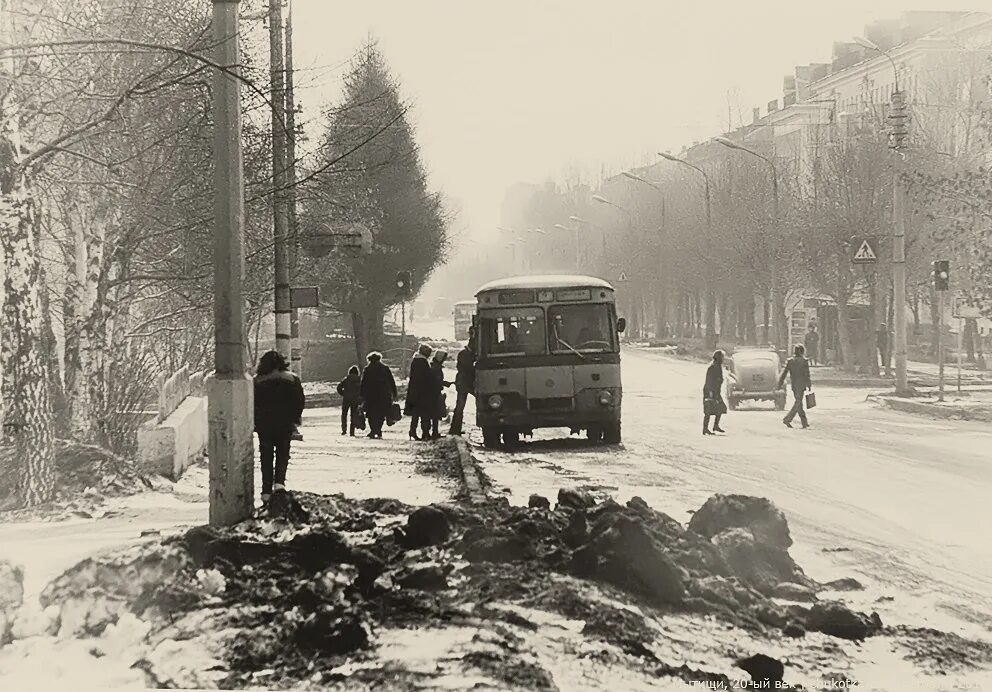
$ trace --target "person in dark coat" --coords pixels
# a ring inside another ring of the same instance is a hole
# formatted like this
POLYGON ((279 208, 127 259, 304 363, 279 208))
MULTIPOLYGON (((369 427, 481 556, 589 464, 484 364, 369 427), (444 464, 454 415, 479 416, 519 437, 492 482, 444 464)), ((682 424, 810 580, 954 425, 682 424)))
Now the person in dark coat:
POLYGON ((431 384, 434 397, 434 407, 431 413, 431 439, 440 439, 441 435, 439 431, 440 419, 445 415, 446 403, 444 389, 452 383, 445 381, 443 365, 447 358, 447 352, 440 350, 436 350, 430 364, 432 380, 431 384))
POLYGON ((305 405, 305 396, 299 376, 289 371, 289 364, 285 357, 276 351, 269 351, 262 355, 259 361, 253 383, 254 393, 254 428, 258 436, 262 477, 262 500, 267 503, 273 492, 284 491, 292 436, 300 422, 305 405))
POLYGON ((431 373, 429 358, 433 350, 427 345, 422 343, 411 361, 404 413, 411 417, 409 436, 411 440, 424 440, 429 439, 431 431, 431 422, 436 406, 436 400, 434 388, 434 379, 431 373), (416 435, 418 423, 421 431, 421 437, 416 435))
POLYGON ((804 337, 804 344, 807 357, 811 365, 817 365, 819 349, 819 333, 817 332, 815 324, 811 324, 808 331, 804 337))
POLYGON ((389 411, 397 397, 397 388, 391 371, 388 366, 382 363, 382 355, 377 352, 371 352, 367 357, 368 363, 362 375, 360 387, 360 396, 363 402, 363 408, 367 416, 370 430, 366 437, 376 439, 382 439, 382 429, 389 411))
POLYGON ((703 391, 704 401, 703 435, 711 435, 715 432, 724 433, 725 431, 719 425, 722 413, 726 409, 722 397, 723 373, 724 351, 718 350, 713 353, 713 359, 707 370, 703 391), (714 415, 713 430, 709 429, 710 414, 705 413, 706 400, 717 401, 717 411, 714 415))
POLYGON ((799 416, 803 428, 809 428, 808 420, 804 408, 804 397, 806 390, 811 389, 811 378, 808 361, 805 357, 805 350, 803 345, 796 345, 794 349, 794 356, 788 359, 778 382, 778 388, 784 388, 784 383, 787 376, 790 378, 792 391, 795 399, 793 406, 782 421, 787 427, 792 428, 791 423, 795 416, 799 416))
POLYGON ((476 354, 475 349, 475 337, 474 328, 470 328, 468 344, 458 353, 456 364, 457 371, 455 382, 457 397, 449 431, 449 435, 463 435, 463 424, 464 410, 469 394, 475 395, 476 354))
POLYGON ((337 384, 337 392, 342 398, 341 427, 341 434, 355 436, 356 422, 361 402, 361 378, 360 371, 357 365, 353 365, 349 369, 347 377, 337 384), (350 427, 348 424, 350 414, 350 427))

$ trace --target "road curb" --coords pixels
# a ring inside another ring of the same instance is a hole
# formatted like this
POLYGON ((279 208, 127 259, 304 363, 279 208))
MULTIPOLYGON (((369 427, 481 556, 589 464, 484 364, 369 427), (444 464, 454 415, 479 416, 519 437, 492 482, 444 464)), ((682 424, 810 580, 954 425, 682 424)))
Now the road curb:
POLYGON ((454 442, 461 470, 464 487, 471 503, 476 504, 485 502, 487 498, 480 478, 476 460, 472 455, 465 440, 460 437, 455 437, 454 442))
POLYGON ((924 415, 944 419, 952 419, 985 422, 992 422, 992 409, 978 407, 972 408, 942 406, 938 404, 890 397, 876 396, 870 398, 880 403, 886 408, 897 411, 919 415, 924 415))

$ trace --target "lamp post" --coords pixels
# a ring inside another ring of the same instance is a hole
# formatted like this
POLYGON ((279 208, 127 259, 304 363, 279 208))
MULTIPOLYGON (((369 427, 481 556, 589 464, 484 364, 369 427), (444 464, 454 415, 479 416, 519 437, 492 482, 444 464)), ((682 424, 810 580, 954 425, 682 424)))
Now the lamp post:
MULTIPOLYGON (((628 231, 631 231, 633 227, 633 214, 627 209, 598 194, 594 194, 591 198, 598 203, 615 208, 623 213, 627 216, 628 224, 628 231)), ((631 333, 637 333, 639 329, 639 321, 637 318, 637 311, 635 308, 635 302, 633 293, 631 290, 630 297, 631 320, 632 324, 631 333)), ((606 249, 605 232, 604 235, 604 260, 606 253, 606 249)))
MULTIPOLYGON (((894 354, 896 395, 907 396, 912 392, 908 382, 907 363, 907 325, 905 300, 906 294, 905 241, 906 207, 905 198, 905 190, 900 180, 902 157, 900 136, 896 134, 893 144, 894 153, 892 186, 893 192, 893 204, 892 208, 893 222, 892 236, 893 240, 892 275, 893 288, 894 354)), ((905 113, 904 94, 899 90, 898 77, 898 67, 891 55, 873 42, 863 37, 854 37, 854 41, 861 46, 879 53, 891 63, 894 73, 894 89, 892 95, 892 114, 900 114, 905 120, 900 123, 895 123, 897 127, 908 127, 908 117, 905 113)))
MULTIPOLYGON (((774 219, 777 226, 780 212, 777 168, 771 159, 751 149, 743 146, 725 137, 720 136, 713 139, 718 143, 729 148, 744 152, 763 160, 769 167, 772 173, 772 182, 774 209, 774 219)), ((774 307, 776 292, 776 282, 774 262, 770 259, 772 263, 770 274, 770 284, 769 290, 772 304, 774 307)), ((766 319, 763 328, 765 344, 769 342, 769 326, 766 319)), ((783 321, 784 315, 777 315, 776 324, 783 321)), ((786 328, 786 324, 782 323, 782 328, 786 328)), ((787 331, 784 335, 788 341, 787 331)), ((779 333, 779 337, 784 336, 779 333)))
MULTIPOLYGON (((669 161, 681 164, 696 170, 703 176, 705 195, 705 207, 707 234, 711 242, 713 238, 712 232, 711 209, 710 183, 708 175, 702 168, 680 158, 664 152, 658 152, 659 156, 669 161)), ((707 317, 707 347, 715 348, 717 344, 716 327, 716 311, 714 291, 711 287, 707 294, 710 306, 707 317)), ((726 317, 722 314, 721 320, 726 317)), ((723 327, 721 323, 721 333, 723 327)))
POLYGON ((578 273, 580 269, 580 254, 579 231, 578 227, 570 227, 559 223, 555 223, 554 227, 561 230, 574 234, 574 251, 573 255, 575 267, 575 271, 578 273))

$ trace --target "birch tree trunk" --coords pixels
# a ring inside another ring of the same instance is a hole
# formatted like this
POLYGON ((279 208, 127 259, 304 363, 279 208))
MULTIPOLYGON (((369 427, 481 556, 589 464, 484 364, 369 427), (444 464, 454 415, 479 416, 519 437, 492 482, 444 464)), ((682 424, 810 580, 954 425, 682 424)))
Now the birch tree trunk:
POLYGON ((41 265, 30 180, 19 167, 20 151, 16 113, 0 113, 0 243, 3 249, 4 288, 2 369, 4 373, 5 438, 14 444, 19 467, 16 471, 16 493, 20 506, 29 506, 52 500, 55 489, 52 414, 49 392, 49 360, 45 357, 44 328, 45 324, 41 298, 41 265))

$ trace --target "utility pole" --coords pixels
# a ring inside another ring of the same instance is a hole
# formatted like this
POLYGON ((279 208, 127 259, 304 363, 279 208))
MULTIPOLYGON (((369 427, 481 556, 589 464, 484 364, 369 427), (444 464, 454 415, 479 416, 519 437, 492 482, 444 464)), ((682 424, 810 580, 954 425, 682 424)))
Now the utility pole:
POLYGON ((214 273, 214 336, 215 340, 214 371, 208 382, 209 458, 209 521, 211 526, 225 526, 239 522, 251 516, 254 498, 253 479, 253 385, 246 373, 246 338, 242 287, 244 270, 243 235, 243 167, 241 142, 240 61, 238 24, 239 0, 213 0, 213 30, 217 63, 233 73, 215 70, 213 87, 215 220, 213 257, 214 273))
POLYGON ((288 248, 288 224, 286 146, 286 129, 284 79, 285 75, 282 14, 282 0, 269 0, 270 42, 270 85, 272 145, 274 244, 274 306, 276 350, 286 358, 291 360, 291 303, 288 248))
MULTIPOLYGON (((293 44, 292 40, 293 24, 292 0, 289 0, 285 33, 286 77, 286 97, 285 102, 286 128, 288 132, 287 151, 287 190, 290 245, 290 264, 294 278, 298 273, 298 260, 299 244, 296 201, 296 141, 293 44)), ((292 371, 302 378, 303 372, 302 352, 300 336, 299 309, 292 306, 290 323, 291 343, 291 359, 292 371)))

